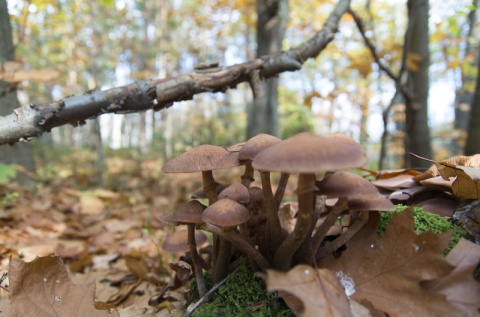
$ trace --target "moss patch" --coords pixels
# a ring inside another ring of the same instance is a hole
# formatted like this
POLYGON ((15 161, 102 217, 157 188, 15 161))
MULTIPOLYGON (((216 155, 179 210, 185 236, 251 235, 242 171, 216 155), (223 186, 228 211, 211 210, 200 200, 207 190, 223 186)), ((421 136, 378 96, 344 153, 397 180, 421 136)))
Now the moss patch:
MULTIPOLYGON (((414 207, 412 213, 414 220, 414 228, 417 233, 422 233, 428 231, 438 234, 447 231, 452 230, 452 238, 449 245, 443 254, 445 256, 458 242, 463 237, 468 237, 468 233, 460 227, 453 224, 449 221, 440 216, 424 210, 418 207, 414 207)), ((381 217, 377 233, 381 236, 384 232, 394 213, 403 211, 409 206, 400 205, 396 205, 396 211, 387 211, 379 213, 381 217)))
POLYGON ((255 277, 254 274, 246 264, 243 264, 240 269, 231 275, 226 283, 219 288, 217 292, 215 292, 211 301, 203 305, 192 315, 196 317, 201 317, 220 316, 225 317, 242 316, 270 316, 289 317, 294 315, 284 302, 278 298, 276 292, 270 293, 266 291, 264 282, 260 279, 255 277))

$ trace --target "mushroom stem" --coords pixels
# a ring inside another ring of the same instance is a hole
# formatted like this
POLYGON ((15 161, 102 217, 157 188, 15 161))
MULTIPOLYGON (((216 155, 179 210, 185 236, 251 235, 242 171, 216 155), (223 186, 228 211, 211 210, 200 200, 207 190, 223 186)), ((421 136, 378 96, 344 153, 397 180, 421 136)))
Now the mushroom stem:
POLYGON ((287 173, 281 173, 280 179, 274 196, 275 204, 277 209, 277 211, 279 207, 283 198, 285 191, 289 178, 289 174, 287 173))
POLYGON ((334 240, 325 246, 319 249, 316 255, 317 261, 325 257, 339 248, 350 240, 365 224, 368 220, 369 216, 369 211, 359 211, 359 217, 355 221, 353 225, 349 227, 349 229, 334 240))
POLYGON ((264 203, 267 220, 267 238, 269 242, 269 250, 274 254, 280 245, 282 241, 282 235, 280 222, 272 190, 270 178, 270 172, 260 171, 261 178, 262 184, 262 188, 264 195, 264 203))
MULTIPOLYGON (((250 245, 253 247, 252 242, 250 237, 250 233, 246 222, 240 224, 239 227, 240 236, 250 245)), ((259 271, 259 268, 255 261, 249 257, 248 256, 249 263, 253 271, 259 271)))
POLYGON ((340 214, 347 208, 348 200, 346 197, 341 197, 329 212, 324 221, 317 230, 313 238, 313 251, 316 253, 321 243, 324 239, 326 237, 327 233, 330 228, 335 222, 340 214))
POLYGON ((297 191, 299 208, 296 225, 291 234, 285 239, 276 252, 274 257, 273 264, 274 268, 282 271, 286 271, 289 269, 292 257, 302 244, 306 238, 307 238, 312 221, 314 196, 313 191, 315 187, 315 174, 299 174, 298 185, 297 191))
POLYGON ((197 288, 200 298, 206 293, 206 289, 204 277, 201 263, 199 255, 197 249, 195 238, 195 224, 191 223, 192 224, 187 224, 188 236, 188 241, 189 249, 192 259, 193 264, 194 266, 197 283, 197 288))
POLYGON ((313 264, 315 261, 315 257, 316 249, 313 249, 313 242, 311 238, 317 222, 321 214, 325 208, 325 201, 324 196, 315 196, 315 204, 310 228, 309 229, 307 237, 302 244, 294 256, 294 260, 295 264, 301 263, 304 264, 313 264))
POLYGON ((252 161, 250 160, 246 160, 245 166, 245 170, 242 176, 241 177, 241 182, 245 187, 249 188, 252 181, 254 181, 254 169, 252 166, 252 161))
POLYGON ((228 268, 230 263, 231 255, 231 248, 232 246, 230 242, 224 238, 221 237, 220 240, 218 254, 216 263, 214 268, 213 277, 213 283, 217 283, 225 278, 228 274, 228 268))
POLYGON ((210 169, 210 171, 202 171, 202 176, 204 192, 207 197, 209 201, 209 205, 213 204, 214 203, 218 200, 218 195, 216 191, 217 184, 213 177, 213 173, 210 169))
POLYGON ((201 229, 211 232, 229 241, 246 255, 250 258, 265 272, 270 266, 267 260, 254 248, 249 244, 238 234, 233 230, 229 230, 223 231, 220 227, 207 223, 200 225, 201 229))
MULTIPOLYGON (((216 189, 217 183, 213 177, 213 173, 211 169, 206 171, 202 171, 202 175, 203 185, 204 192, 208 199, 210 205, 211 205, 218 201, 218 195, 216 189)), ((220 255, 221 241, 218 237, 214 235, 213 238, 213 252, 212 261, 213 271, 215 272, 217 268, 217 262, 223 262, 223 264, 226 260, 225 258, 219 259, 220 255)))

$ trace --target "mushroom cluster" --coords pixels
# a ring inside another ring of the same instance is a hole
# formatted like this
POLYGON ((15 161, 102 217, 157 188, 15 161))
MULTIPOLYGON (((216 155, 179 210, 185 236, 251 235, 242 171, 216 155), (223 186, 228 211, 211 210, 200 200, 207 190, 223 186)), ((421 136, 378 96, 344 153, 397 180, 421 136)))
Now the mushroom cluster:
POLYGON ((284 141, 266 134, 260 134, 243 143, 227 147, 203 145, 194 148, 166 162, 161 170, 166 173, 202 173, 203 189, 196 192, 193 197, 207 197, 208 208, 194 199, 174 212, 163 215, 160 220, 168 224, 178 225, 187 224, 189 250, 196 277, 199 294, 203 295, 206 291, 203 275, 202 258, 198 255, 195 237, 196 229, 213 233, 212 271, 213 282, 219 282, 227 275, 230 263, 241 255, 246 257, 254 270, 264 271, 271 267, 284 271, 299 263, 311 264, 342 247, 366 222, 369 210, 392 210, 393 206, 390 201, 379 194, 375 186, 358 175, 340 170, 359 167, 366 163, 366 156, 362 147, 349 137, 337 133, 324 136, 319 136, 308 133, 301 133, 284 141), (279 215, 282 200, 291 174, 298 175, 296 194, 298 206, 292 229, 282 227, 279 215), (221 184, 214 179, 212 171, 241 165, 246 167, 240 180, 229 185, 221 184), (348 218, 350 223, 333 240, 327 237, 340 216, 348 218), (279 172, 281 176, 274 193, 271 182, 271 172, 279 172), (256 172, 260 175, 261 187, 251 186, 256 172), (331 208, 325 205, 325 198, 336 198, 337 202, 331 208))

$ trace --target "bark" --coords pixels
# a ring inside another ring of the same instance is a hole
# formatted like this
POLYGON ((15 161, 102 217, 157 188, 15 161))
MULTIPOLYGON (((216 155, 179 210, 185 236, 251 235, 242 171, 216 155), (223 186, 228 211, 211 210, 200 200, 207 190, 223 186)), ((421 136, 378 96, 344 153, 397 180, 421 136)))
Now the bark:
MULTIPOLYGON (((260 57, 266 55, 280 53, 288 19, 288 0, 257 0, 257 56, 260 57)), ((248 139, 260 133, 265 133, 279 137, 280 133, 279 128, 278 97, 278 89, 279 79, 275 76, 261 83, 263 92, 260 96, 255 96, 251 106, 249 108, 248 115, 247 138, 248 139)))
POLYGON ((430 132, 428 122, 428 106, 429 76, 428 72, 430 60, 429 45, 429 30, 428 26, 429 12, 429 0, 408 0, 407 4, 409 20, 411 24, 410 33, 406 44, 408 48, 406 52, 420 56, 421 60, 418 63, 418 70, 409 69, 408 76, 408 85, 412 90, 413 100, 406 102, 405 166, 424 167, 429 167, 431 163, 419 159, 410 160, 410 151, 423 157, 432 158, 432 153, 430 141, 430 132))
MULTIPOLYGON (((462 152, 463 143, 464 143, 469 122, 471 107, 473 101, 474 93, 470 88, 475 82, 475 77, 467 73, 464 73, 463 68, 461 68, 462 74, 461 79, 462 77, 461 87, 456 91, 454 113, 455 117, 454 126, 455 131, 451 146, 452 154, 458 154, 462 152)), ((469 13, 468 18, 468 30, 465 39, 465 52, 464 57, 466 61, 470 61, 470 67, 475 67, 478 60, 478 52, 477 45, 474 45, 473 41, 474 37, 473 31, 476 23, 476 13, 478 6, 478 0, 472 0, 472 9, 469 13)))
MULTIPOLYGON (((12 36, 12 31, 7 6, 6 0, 0 0, 0 72, 3 68, 3 64, 8 61, 14 61, 14 48, 12 36)), ((0 162, 8 164, 17 164, 31 172, 35 172, 35 168, 33 156, 33 152, 31 144, 25 143, 18 143, 11 146, 4 146, 0 152, 0 162)), ((0 80, 0 116, 11 113, 16 108, 20 107, 14 84, 0 80)), ((30 186, 33 185, 33 179, 23 173, 17 173, 16 181, 24 185, 30 186)))

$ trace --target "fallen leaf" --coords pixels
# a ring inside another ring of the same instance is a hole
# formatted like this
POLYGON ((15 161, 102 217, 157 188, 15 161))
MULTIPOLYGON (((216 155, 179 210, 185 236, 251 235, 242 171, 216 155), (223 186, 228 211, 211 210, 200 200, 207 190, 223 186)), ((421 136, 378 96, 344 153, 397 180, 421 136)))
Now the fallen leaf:
POLYGON ((437 168, 441 176, 446 180, 452 177, 456 177, 452 184, 452 190, 455 196, 460 198, 463 200, 471 199, 475 199, 475 200, 480 198, 480 181, 474 179, 471 177, 476 177, 476 175, 480 169, 476 168, 470 168, 459 166, 449 165, 446 163, 440 163, 443 165, 437 168), (468 171, 472 176, 467 173, 468 171))
POLYGON ((12 261, 9 268, 10 294, 10 304, 4 312, 5 316, 37 316, 35 317, 68 316, 119 316, 117 312, 102 311, 95 309, 95 304, 94 300, 95 292, 95 284, 91 283, 75 285, 70 280, 62 261, 58 256, 51 255, 44 257, 38 257, 31 262, 25 262, 22 260, 16 259, 12 261))
POLYGON ((379 237, 376 233, 379 219, 378 213, 370 213, 369 222, 346 244, 347 248, 338 259, 332 256, 322 259, 319 263, 320 267, 327 268, 351 278, 355 290, 351 297, 356 301, 369 300, 375 308, 386 313, 390 316, 462 316, 458 309, 447 301, 445 296, 423 288, 420 283, 423 280, 429 280, 448 275, 454 268, 440 257, 450 241, 451 233, 435 234, 428 232, 417 235, 414 230, 414 223, 410 208, 401 213, 395 213, 383 236, 379 237))
POLYGON ((307 317, 328 316, 337 316, 342 317, 353 316, 350 310, 350 305, 340 282, 333 272, 327 269, 315 269, 307 265, 298 265, 286 273, 268 269, 266 282, 268 291, 283 291, 293 295, 303 303, 304 308, 302 312, 297 313, 297 316, 307 317))
POLYGON ((100 198, 93 196, 81 196, 80 198, 81 214, 97 215, 101 213, 104 209, 104 203, 100 198))
POLYGON ((378 187, 391 190, 397 190, 401 188, 408 188, 417 186, 417 184, 412 180, 414 176, 408 173, 403 173, 405 174, 399 174, 393 177, 387 178, 383 178, 376 180, 372 181, 372 185, 373 184, 378 187))
POLYGON ((457 245, 452 249, 445 259, 449 263, 456 268, 451 273, 444 277, 437 279, 429 289, 445 295, 447 299, 462 310, 466 316, 474 316, 478 314, 480 309, 480 283, 474 277, 474 273, 480 262, 480 246, 462 238, 457 245))
POLYGON ((416 206, 421 208, 429 212, 439 215, 443 217, 452 217, 457 207, 457 203, 453 199, 449 199, 440 197, 436 197, 419 202, 416 206))

